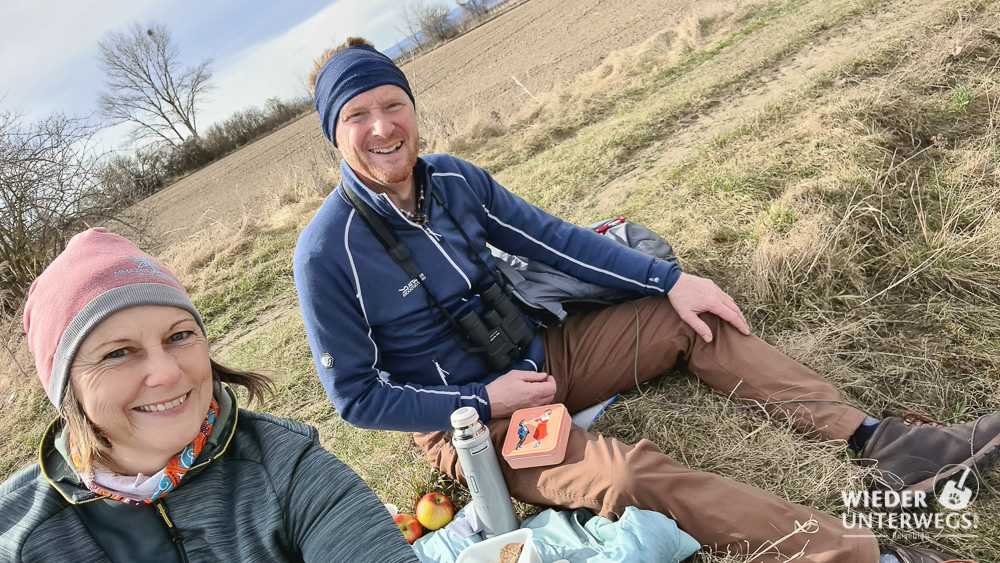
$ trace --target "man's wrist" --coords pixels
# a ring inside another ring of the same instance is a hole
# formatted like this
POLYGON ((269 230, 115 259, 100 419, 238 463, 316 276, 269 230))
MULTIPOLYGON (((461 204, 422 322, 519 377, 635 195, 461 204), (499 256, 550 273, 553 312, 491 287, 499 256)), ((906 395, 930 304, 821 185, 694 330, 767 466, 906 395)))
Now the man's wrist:
POLYGON ((662 274, 664 282, 664 294, 668 294, 680 278, 683 273, 681 267, 677 264, 658 261, 658 265, 666 266, 667 270, 664 274, 662 274))

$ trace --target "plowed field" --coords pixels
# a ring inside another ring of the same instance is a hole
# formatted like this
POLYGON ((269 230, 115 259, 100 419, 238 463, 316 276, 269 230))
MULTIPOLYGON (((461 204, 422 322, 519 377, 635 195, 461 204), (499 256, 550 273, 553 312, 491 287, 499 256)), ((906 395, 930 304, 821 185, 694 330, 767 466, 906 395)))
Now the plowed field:
MULTIPOLYGON (((682 19, 695 3, 688 0, 529 0, 462 36, 404 65, 417 97, 419 111, 446 113, 459 121, 477 113, 488 116, 493 111, 501 121, 516 113, 530 96, 538 96, 596 66, 611 52, 639 43, 657 31, 682 19)), ((310 114, 162 190, 143 204, 154 208, 153 227, 157 237, 167 245, 217 222, 233 223, 245 214, 259 213, 262 206, 285 182, 319 177, 334 163, 331 147, 322 136, 315 112, 310 114)))

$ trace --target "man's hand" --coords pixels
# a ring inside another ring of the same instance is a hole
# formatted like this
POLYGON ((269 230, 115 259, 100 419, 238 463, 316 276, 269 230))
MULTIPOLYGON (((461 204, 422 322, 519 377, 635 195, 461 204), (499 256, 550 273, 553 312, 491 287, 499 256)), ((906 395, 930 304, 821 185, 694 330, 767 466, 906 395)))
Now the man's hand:
POLYGON ((689 325, 701 336, 705 342, 711 342, 713 338, 710 328, 697 316, 705 312, 714 314, 731 324, 744 335, 750 335, 748 323, 739 308, 731 297, 720 289, 713 281, 683 273, 668 293, 668 297, 672 305, 682 319, 689 325))
POLYGON ((555 399, 556 386, 553 376, 543 373, 518 370, 512 370, 487 385, 486 390, 489 398, 492 418, 507 418, 518 409, 549 404, 555 399))

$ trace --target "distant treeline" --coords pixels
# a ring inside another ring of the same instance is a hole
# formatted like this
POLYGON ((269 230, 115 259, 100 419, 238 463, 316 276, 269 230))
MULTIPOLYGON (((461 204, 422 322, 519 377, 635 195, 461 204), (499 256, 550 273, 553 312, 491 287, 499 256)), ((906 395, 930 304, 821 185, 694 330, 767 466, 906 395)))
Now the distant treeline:
POLYGON ((421 52, 432 49, 438 45, 462 34, 490 18, 492 14, 502 8, 521 3, 528 0, 456 0, 458 6, 453 8, 442 2, 425 2, 419 1, 410 3, 402 10, 403 22, 408 37, 385 52, 398 63, 421 52))
POLYGON ((235 112, 232 116, 209 127, 203 136, 192 136, 176 147, 161 146, 137 150, 131 154, 120 154, 110 159, 104 172, 103 183, 106 189, 119 193, 128 194, 131 201, 137 201, 151 195, 170 181, 203 167, 223 157, 241 147, 279 128, 293 119, 311 110, 313 106, 310 100, 284 101, 277 98, 269 98, 262 107, 253 107, 235 112))

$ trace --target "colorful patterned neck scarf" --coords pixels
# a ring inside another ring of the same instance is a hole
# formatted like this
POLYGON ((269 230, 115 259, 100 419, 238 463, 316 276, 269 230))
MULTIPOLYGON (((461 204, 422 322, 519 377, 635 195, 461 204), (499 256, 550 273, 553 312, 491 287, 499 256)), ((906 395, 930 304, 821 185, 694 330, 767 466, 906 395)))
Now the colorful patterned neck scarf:
POLYGON ((82 469, 79 455, 71 435, 68 437, 72 464, 89 490, 102 496, 133 505, 149 504, 173 490, 188 471, 206 443, 219 412, 219 405, 213 397, 206 417, 196 438, 187 446, 171 458, 164 469, 149 477, 140 474, 136 476, 122 475, 97 466, 93 472, 86 472, 82 469))

